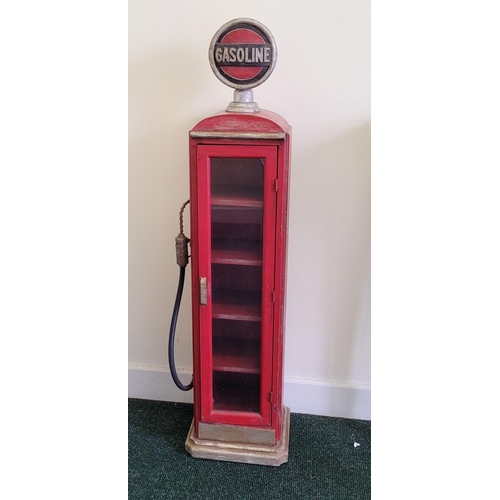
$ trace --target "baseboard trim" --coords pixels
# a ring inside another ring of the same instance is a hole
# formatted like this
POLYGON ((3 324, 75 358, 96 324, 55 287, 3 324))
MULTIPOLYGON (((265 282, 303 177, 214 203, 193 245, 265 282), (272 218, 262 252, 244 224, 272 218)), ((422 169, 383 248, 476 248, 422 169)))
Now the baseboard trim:
MULTIPOLYGON (((284 398, 284 404, 289 407, 291 412, 367 420, 371 420, 371 386, 362 384, 354 384, 330 381, 292 377, 285 377, 284 398)), ((187 392, 181 391, 174 385, 168 367, 136 364, 129 364, 128 377, 128 394, 130 398, 189 403, 193 402, 192 391, 187 392)), ((178 374, 182 382, 188 385, 191 375, 191 370, 179 368, 178 374)))
POLYGON ((284 404, 290 408, 291 412, 366 420, 371 420, 371 387, 368 385, 302 378, 285 377, 284 398, 284 404))

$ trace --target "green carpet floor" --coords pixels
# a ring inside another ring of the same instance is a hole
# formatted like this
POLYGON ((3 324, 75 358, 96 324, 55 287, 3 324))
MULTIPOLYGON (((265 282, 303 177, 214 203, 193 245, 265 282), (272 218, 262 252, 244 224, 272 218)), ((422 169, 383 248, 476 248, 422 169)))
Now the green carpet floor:
POLYGON ((309 499, 362 500, 370 498, 370 463, 371 423, 367 421, 335 418, 292 413, 290 423, 289 461, 278 467, 270 467, 199 459, 195 459, 185 452, 184 443, 193 417, 193 406, 189 404, 129 399, 129 499, 147 500, 162 499, 219 500, 262 499, 309 499))

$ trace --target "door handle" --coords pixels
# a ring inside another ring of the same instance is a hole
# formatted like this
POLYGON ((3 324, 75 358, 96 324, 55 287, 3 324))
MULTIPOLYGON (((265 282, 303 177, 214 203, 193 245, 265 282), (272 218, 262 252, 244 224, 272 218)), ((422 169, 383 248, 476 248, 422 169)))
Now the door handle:
POLYGON ((200 277, 200 304, 203 305, 207 305, 207 278, 205 277, 200 277))

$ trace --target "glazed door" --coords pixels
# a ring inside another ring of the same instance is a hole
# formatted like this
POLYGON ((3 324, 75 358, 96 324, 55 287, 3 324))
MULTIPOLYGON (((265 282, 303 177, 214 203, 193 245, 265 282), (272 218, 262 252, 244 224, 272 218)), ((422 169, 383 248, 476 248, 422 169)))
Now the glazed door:
POLYGON ((273 362, 273 321, 277 156, 277 146, 260 146, 198 145, 197 152, 200 316, 201 421, 209 423, 216 423, 267 426, 271 424, 271 390, 273 362))

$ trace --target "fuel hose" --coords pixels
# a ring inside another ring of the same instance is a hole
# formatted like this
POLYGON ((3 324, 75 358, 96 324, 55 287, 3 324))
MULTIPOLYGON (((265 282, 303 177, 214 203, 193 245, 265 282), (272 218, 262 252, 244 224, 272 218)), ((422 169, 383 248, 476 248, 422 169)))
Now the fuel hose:
POLYGON ((176 238, 176 256, 179 267, 179 278, 177 292, 171 322, 169 334, 168 354, 169 366, 171 375, 174 382, 179 389, 183 391, 190 391, 193 387, 193 378, 188 385, 184 385, 180 380, 176 371, 174 355, 175 334, 177 322, 185 280, 185 271, 188 261, 188 245, 189 239, 183 234, 183 213, 184 209, 189 202, 189 200, 183 204, 179 213, 180 230, 179 234, 176 238))

